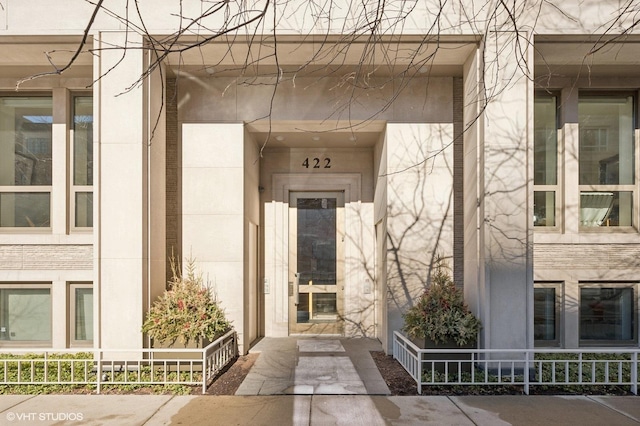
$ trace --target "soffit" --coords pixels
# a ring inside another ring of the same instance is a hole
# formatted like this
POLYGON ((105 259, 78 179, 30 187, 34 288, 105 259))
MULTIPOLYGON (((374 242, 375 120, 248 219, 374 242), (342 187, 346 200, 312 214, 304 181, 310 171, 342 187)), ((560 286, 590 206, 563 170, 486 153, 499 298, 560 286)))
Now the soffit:
MULTIPOLYGON (((258 41, 239 38, 218 40, 178 53, 170 53, 167 58, 171 73, 198 76, 236 76, 277 75, 283 73, 302 75, 326 75, 338 72, 355 72, 378 76, 412 73, 435 75, 462 75, 462 65, 477 46, 477 38, 467 36, 443 37, 427 39, 416 36, 408 36, 400 38, 386 38, 373 44, 364 38, 348 39, 339 36, 325 37, 312 36, 305 38, 282 36, 275 42, 267 37, 258 41)), ((37 73, 54 71, 65 66, 75 53, 81 40, 79 36, 47 36, 45 40, 40 36, 7 36, 0 39, 0 77, 26 77, 37 73)), ((73 68, 64 73, 70 77, 90 75, 94 57, 87 49, 93 44, 90 38, 82 52, 75 60, 73 68)), ((184 38, 173 48, 186 47, 198 42, 198 38, 184 38)))
MULTIPOLYGON (((0 37, 0 77, 25 78, 40 73, 53 72, 67 65, 78 48, 82 38, 75 36, 50 36, 44 42, 42 37, 0 37)), ((89 40, 82 51, 74 61, 74 66, 65 72, 64 77, 92 76, 93 55, 87 51, 87 46, 91 46, 93 41, 89 40)))
POLYGON ((381 121, 372 121, 364 123, 351 123, 343 121, 334 122, 308 121, 273 121, 263 120, 247 124, 247 128, 259 145, 263 144, 270 149, 275 148, 354 148, 371 147, 376 144, 385 127, 385 123, 381 121))
MULTIPOLYGON (((361 39, 349 40, 338 38, 311 38, 303 40, 283 37, 276 42, 270 39, 248 42, 244 40, 228 40, 211 42, 195 49, 190 49, 180 53, 173 53, 168 56, 168 61, 175 74, 189 74, 197 76, 218 75, 271 75, 279 73, 294 73, 298 75, 325 75, 337 72, 354 71, 379 76, 408 72, 432 73, 438 75, 457 75, 462 73, 462 65, 477 46, 475 38, 440 38, 436 40, 426 40, 415 38, 391 39, 373 43, 361 39)), ((182 40, 181 44, 186 47, 190 42, 182 40)))
POLYGON ((638 66, 640 66, 640 39, 636 37, 626 37, 622 39, 588 37, 584 38, 572 37, 564 37, 557 39, 550 37, 536 37, 535 46, 535 71, 536 77, 554 76, 559 77, 574 77, 578 75, 588 75, 592 77, 602 77, 615 76, 619 77, 638 76, 638 66))

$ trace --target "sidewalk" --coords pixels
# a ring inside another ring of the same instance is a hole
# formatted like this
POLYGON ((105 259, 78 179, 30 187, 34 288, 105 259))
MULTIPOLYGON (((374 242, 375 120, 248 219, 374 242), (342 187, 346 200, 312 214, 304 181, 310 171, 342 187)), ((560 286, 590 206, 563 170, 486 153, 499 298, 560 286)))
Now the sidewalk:
POLYGON ((640 396, 458 396, 389 396, 389 391, 370 355, 370 350, 381 350, 380 342, 372 339, 316 338, 285 338, 265 338, 251 350, 261 354, 234 396, 106 395, 53 395, 31 396, 14 395, 0 396, 0 425, 150 425, 257 425, 274 426, 297 425, 361 425, 366 426, 389 425, 581 425, 640 425, 640 396))
POLYGON ((288 395, 268 396, 170 396, 138 395, 62 395, 18 396, 0 396, 0 425, 170 425, 338 425, 485 425, 489 426, 510 425, 640 425, 640 397, 530 396, 468 396, 456 397, 434 396, 288 395))

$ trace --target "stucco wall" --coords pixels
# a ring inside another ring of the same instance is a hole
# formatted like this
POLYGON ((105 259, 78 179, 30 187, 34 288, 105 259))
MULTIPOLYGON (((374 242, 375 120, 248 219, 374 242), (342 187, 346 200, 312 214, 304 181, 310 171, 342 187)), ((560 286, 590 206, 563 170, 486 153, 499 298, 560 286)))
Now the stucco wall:
MULTIPOLYGON (((422 34, 425 28, 434 28, 437 17, 446 16, 447 25, 437 26, 442 34, 472 34, 481 30, 477 22, 485 22, 488 16, 495 13, 494 7, 480 8, 475 0, 466 0, 454 3, 443 3, 422 0, 400 8, 386 8, 386 19, 381 22, 380 32, 390 34, 390 27, 407 34, 422 34), (407 16, 409 7, 412 12, 407 16)), ((538 33, 588 33, 608 28, 612 19, 619 14, 620 5, 616 2, 603 2, 596 0, 582 1, 539 3, 517 2, 511 16, 524 24, 536 20, 538 33)), ((0 11, 0 27, 12 33, 41 33, 45 31, 80 31, 84 29, 93 11, 92 4, 79 0, 57 0, 54 8, 49 0, 2 0, 0 11), (45 12, 33 14, 33 10, 45 12)), ((378 2, 365 2, 356 12, 346 0, 331 3, 331 13, 324 14, 315 9, 303 7, 305 0, 292 0, 279 9, 278 28, 285 34, 319 34, 347 32, 359 25, 360 13, 376 14, 378 2), (309 15, 312 10, 317 14, 312 20, 309 15)), ((204 12, 201 3, 180 3, 170 0, 139 3, 138 7, 150 32, 165 33, 184 25, 179 16, 181 9, 185 17, 193 18, 204 12)), ((106 29, 121 29, 121 22, 105 13, 97 15, 95 28, 106 29)), ((216 29, 223 25, 223 13, 217 13, 201 22, 205 28, 216 29)), ((270 10, 258 32, 270 34, 274 20, 270 10)), ((126 1, 108 5, 113 12, 125 16, 126 1)), ((496 6, 501 22, 509 22, 510 17, 500 6, 496 6)), ((255 16, 264 6, 264 2, 256 2, 252 6, 255 16)), ((633 15, 629 14, 621 19, 621 25, 633 23, 633 15)), ((136 13, 128 13, 129 18, 136 24, 140 24, 136 13)), ((232 2, 229 13, 233 15, 236 10, 232 2)), ((249 26, 248 34, 252 33, 254 27, 249 26)))
POLYGON ((402 314, 413 304, 413 300, 426 289, 430 281, 430 273, 435 261, 441 257, 452 267, 453 241, 453 123, 431 124, 401 124, 389 123, 386 130, 387 162, 386 178, 387 182, 386 248, 387 320, 387 350, 390 350, 392 332, 403 327, 402 314))

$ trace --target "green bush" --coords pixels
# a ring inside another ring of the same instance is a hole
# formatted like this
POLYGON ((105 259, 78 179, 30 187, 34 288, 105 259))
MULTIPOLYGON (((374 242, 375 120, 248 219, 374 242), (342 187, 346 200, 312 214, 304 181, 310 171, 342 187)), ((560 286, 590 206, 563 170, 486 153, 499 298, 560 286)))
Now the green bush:
POLYGON ((432 281, 429 287, 418 300, 404 315, 404 325, 403 329, 411 338, 428 338, 437 343, 444 343, 451 340, 455 341, 458 346, 476 342, 481 326, 480 320, 470 311, 465 303, 462 291, 456 287, 445 266, 440 260, 436 265, 432 277, 432 281))
POLYGON ((186 266, 186 276, 183 276, 175 262, 171 261, 173 277, 170 283, 170 287, 153 305, 147 315, 141 331, 148 334, 154 341, 162 343, 168 341, 170 346, 178 342, 186 346, 191 341, 198 342, 202 339, 214 340, 226 333, 231 327, 218 303, 213 296, 211 290, 204 285, 201 274, 196 273, 195 260, 189 259, 186 266))

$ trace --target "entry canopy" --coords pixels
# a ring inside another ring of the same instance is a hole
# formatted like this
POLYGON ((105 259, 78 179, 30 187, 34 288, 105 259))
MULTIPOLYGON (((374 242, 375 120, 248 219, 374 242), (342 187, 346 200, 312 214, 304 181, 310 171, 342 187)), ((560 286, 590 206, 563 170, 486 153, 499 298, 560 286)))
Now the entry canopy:
MULTIPOLYGON (((325 75, 351 68, 369 72, 374 76, 392 75, 401 72, 442 75, 462 75, 462 66, 471 53, 477 48, 478 38, 474 36, 425 36, 381 37, 374 43, 367 37, 350 38, 341 36, 279 36, 276 41, 272 36, 259 37, 235 37, 231 39, 221 38, 185 52, 169 54, 168 61, 173 72, 201 76, 269 75, 275 73, 295 73, 299 75, 325 75)), ((180 44, 186 46, 198 41, 197 37, 181 39, 180 44)))

